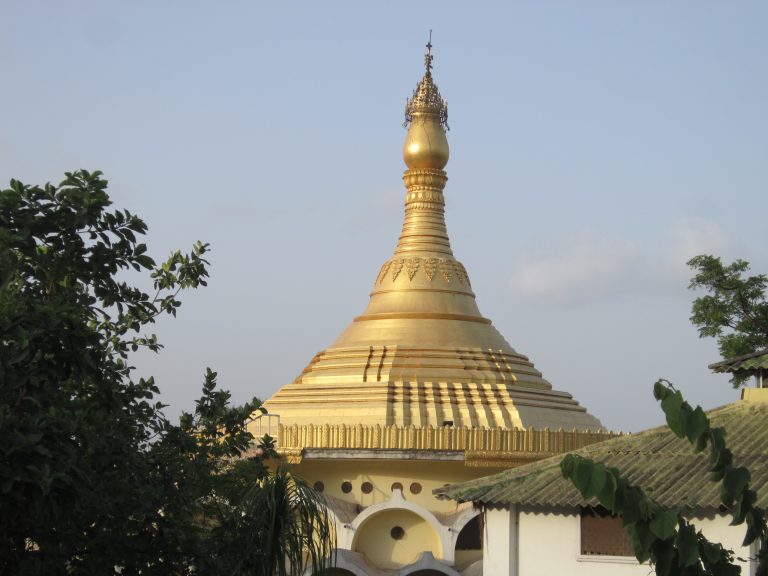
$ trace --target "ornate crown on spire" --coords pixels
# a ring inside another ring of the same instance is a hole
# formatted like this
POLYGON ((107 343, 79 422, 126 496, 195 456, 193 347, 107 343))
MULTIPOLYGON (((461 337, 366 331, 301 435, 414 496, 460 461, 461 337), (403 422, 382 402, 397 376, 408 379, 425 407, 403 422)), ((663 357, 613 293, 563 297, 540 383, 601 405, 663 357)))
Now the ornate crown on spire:
POLYGON ((425 67, 426 71, 424 76, 414 91, 412 97, 406 102, 404 128, 413 122, 415 116, 420 115, 432 115, 437 116, 441 125, 447 130, 449 129, 447 121, 448 117, 447 103, 440 94, 437 86, 433 81, 431 72, 433 56, 431 54, 431 30, 430 33, 430 39, 426 46, 427 50, 425 57, 425 67))

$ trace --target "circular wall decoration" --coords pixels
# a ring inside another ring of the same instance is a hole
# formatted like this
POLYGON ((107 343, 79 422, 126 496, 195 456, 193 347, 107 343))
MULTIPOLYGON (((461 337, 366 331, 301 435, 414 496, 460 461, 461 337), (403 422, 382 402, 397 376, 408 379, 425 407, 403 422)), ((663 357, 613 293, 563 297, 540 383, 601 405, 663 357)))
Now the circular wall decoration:
POLYGON ((372 483, 368 482, 364 482, 361 487, 361 490, 364 494, 368 494, 372 492, 373 488, 373 487, 372 483))
POLYGON ((352 489, 352 485, 350 481, 346 481, 342 483, 341 488, 343 493, 350 493, 352 489))
POLYGON ((405 531, 402 527, 398 526, 394 526, 391 530, 390 532, 390 536, 395 540, 401 540, 405 535, 405 531))
POLYGON ((316 481, 313 486, 314 490, 318 492, 323 492, 324 490, 324 483, 321 481, 316 481))
POLYGON ((394 482, 391 486, 391 490, 393 493, 395 489, 397 489, 401 491, 402 493, 403 487, 402 483, 398 482, 394 482))
POLYGON ((422 489, 422 488, 421 484, 417 482, 413 482, 410 486, 410 492, 415 495, 421 493, 422 489))

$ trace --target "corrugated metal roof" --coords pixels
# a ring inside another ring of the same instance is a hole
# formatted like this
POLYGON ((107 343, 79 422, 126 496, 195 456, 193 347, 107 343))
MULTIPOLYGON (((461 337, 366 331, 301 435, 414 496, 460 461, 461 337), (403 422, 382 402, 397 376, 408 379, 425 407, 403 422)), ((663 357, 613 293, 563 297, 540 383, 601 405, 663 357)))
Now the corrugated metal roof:
MULTIPOLYGON (((665 425, 633 435, 620 437, 583 448, 573 452, 618 469, 630 483, 642 487, 658 504, 666 507, 681 506, 699 510, 716 510, 720 504, 719 484, 709 481, 708 452, 695 454, 687 440, 677 438, 665 425)), ((442 488, 434 492, 461 502, 471 501, 495 507, 503 507, 512 504, 573 507, 598 504, 596 500, 585 501, 571 482, 562 476, 559 466, 564 454, 506 471, 496 475, 442 488)), ((768 403, 754 403, 741 401, 709 412, 711 425, 724 427, 727 433, 726 441, 734 456, 734 463, 749 468, 752 477, 751 486, 758 494, 758 506, 768 506, 768 403)))
POLYGON ((768 370, 768 349, 764 349, 752 353, 728 359, 709 365, 710 369, 717 373, 749 372, 753 372, 761 369, 768 370))

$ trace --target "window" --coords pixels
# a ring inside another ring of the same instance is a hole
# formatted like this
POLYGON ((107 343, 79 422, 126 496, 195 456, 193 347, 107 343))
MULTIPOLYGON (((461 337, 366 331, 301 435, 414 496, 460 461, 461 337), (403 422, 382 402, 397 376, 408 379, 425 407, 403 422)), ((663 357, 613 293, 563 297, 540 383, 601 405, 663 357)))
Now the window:
POLYGON ((606 509, 600 508, 581 508, 581 555, 627 556, 634 557, 634 552, 620 517, 611 515, 606 509))

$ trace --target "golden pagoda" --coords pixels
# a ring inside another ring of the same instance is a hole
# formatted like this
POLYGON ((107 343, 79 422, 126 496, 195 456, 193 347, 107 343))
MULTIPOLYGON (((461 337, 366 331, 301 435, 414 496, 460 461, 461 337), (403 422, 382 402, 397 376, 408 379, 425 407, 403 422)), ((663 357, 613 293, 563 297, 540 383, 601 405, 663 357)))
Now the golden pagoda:
POLYGON ((508 467, 580 447, 609 437, 599 422, 566 392, 556 391, 526 356, 515 351, 479 310, 466 268, 454 257, 444 221, 446 168, 449 157, 447 105, 433 79, 431 41, 425 56, 425 73, 406 105, 404 124, 408 129, 404 145, 405 220, 393 256, 383 264, 375 280, 368 305, 329 347, 315 356, 294 382, 280 388, 265 404, 270 415, 253 422, 253 433, 275 435, 279 452, 296 466, 297 472, 325 493, 337 524, 338 543, 337 574, 411 574, 426 569, 430 573, 456 575, 482 557, 478 510, 437 499, 431 491, 446 484, 474 478, 508 467))

